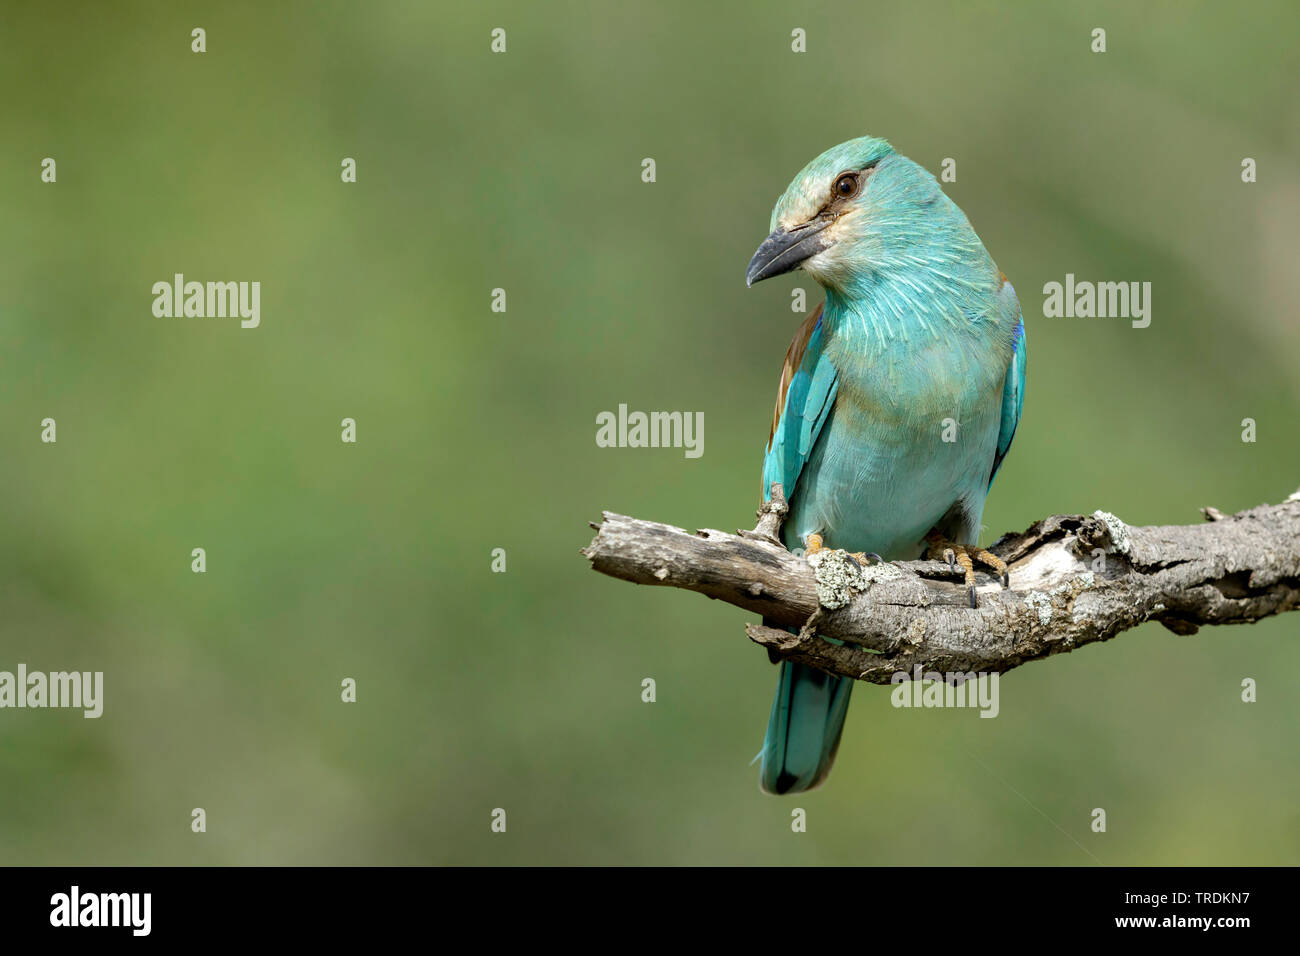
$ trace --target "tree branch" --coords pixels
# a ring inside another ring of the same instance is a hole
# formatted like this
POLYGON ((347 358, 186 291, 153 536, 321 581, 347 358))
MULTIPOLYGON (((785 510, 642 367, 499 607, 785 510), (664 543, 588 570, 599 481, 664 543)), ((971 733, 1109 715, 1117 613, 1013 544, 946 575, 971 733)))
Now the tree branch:
POLYGON ((784 549, 777 536, 787 506, 779 484, 774 486, 773 501, 760 511, 758 527, 732 535, 712 529, 695 532, 606 512, 593 543, 582 551, 596 571, 635 583, 684 588, 724 601, 796 631, 748 623, 748 636, 778 657, 869 682, 886 683, 898 671, 1004 672, 1024 663, 1106 639, 1152 619, 1179 635, 1193 634, 1200 625, 1246 623, 1300 607, 1300 490, 1281 504, 1261 506, 1227 517, 1214 508, 1201 509, 1208 523, 1190 526, 1130 527, 1111 514, 1057 515, 1038 522, 1022 533, 1005 535, 989 549, 1011 565, 1011 589, 1004 590, 992 575, 978 573, 979 608, 969 609, 964 589, 944 562, 922 560, 862 566, 842 550, 825 550, 805 558, 784 549))

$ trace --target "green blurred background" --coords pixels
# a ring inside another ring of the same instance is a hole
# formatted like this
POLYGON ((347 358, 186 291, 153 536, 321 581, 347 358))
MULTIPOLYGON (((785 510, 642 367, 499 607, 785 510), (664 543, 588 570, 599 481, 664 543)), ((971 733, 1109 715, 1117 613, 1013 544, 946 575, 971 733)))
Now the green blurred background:
POLYGON ((778 195, 807 159, 847 137, 878 134, 935 173, 952 156, 959 178, 947 187, 1022 296, 1031 354, 1025 418, 985 513, 985 541, 1051 513, 1107 508, 1134 524, 1197 522, 1203 504, 1229 511, 1283 498, 1300 484, 1300 337, 1294 269, 1300 234, 1300 118, 1293 4, 1122 4, 654 3, 3 4, 0 277, 0 668, 104 670, 105 716, 48 710, 0 711, 0 863, 477 864, 1227 864, 1300 862, 1295 676, 1300 615, 1177 638, 1156 625, 1005 676, 998 720, 963 711, 895 711, 884 689, 860 686, 828 786, 791 801, 759 794, 755 767, 776 671, 743 634, 744 613, 681 591, 637 588, 593 574, 579 552, 602 508, 697 528, 749 526, 781 358, 797 323, 789 290, 820 291, 801 272, 746 290, 742 276, 778 195), (1065 277, 1153 282, 1153 322, 1043 318, 1041 287, 1065 277), (197 280, 260 280, 262 321, 153 318, 151 285, 178 272, 197 280), (595 414, 618 407, 704 412, 704 451, 597 448, 595 414), (1259 703, 1240 703, 1242 678, 1259 680, 1259 703), (340 442, 341 418, 358 420, 358 444, 340 442), (791 807, 809 811, 808 833, 791 833, 791 807), (507 53, 489 53, 491 28, 507 29, 507 53), (357 159, 358 183, 340 183, 341 158, 357 159), (1108 833, 1089 831, 1091 808, 1107 809, 1108 833), (39 442, 44 417, 58 420, 58 444, 39 442), (1107 29, 1108 53, 1090 53, 1092 28, 1107 29), (340 703, 342 678, 357 679, 358 703, 340 703), (39 182, 45 156, 57 159, 58 183, 39 182), (208 572, 190 572, 193 547, 207 548, 208 572), (206 808, 207 833, 190 832, 191 808, 206 808), (207 53, 190 52, 191 28, 207 30, 207 53), (508 810, 508 833, 489 831, 495 807, 508 810), (1258 160, 1258 183, 1240 181, 1245 156, 1258 160), (807 30, 808 53, 790 52, 793 28, 807 30), (657 680, 658 702, 641 703, 642 678, 657 680), (657 160, 657 183, 640 181, 642 158, 657 160), (1258 422, 1258 443, 1241 442, 1244 417, 1258 422), (507 313, 489 310, 495 287, 507 289, 507 313), (489 570, 496 547, 507 549, 507 573, 489 570))

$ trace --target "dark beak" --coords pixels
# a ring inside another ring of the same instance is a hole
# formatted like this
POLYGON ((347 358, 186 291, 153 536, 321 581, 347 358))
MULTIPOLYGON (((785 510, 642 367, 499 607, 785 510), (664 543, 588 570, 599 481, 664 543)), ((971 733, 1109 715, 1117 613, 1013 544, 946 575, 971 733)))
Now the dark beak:
POLYGON ((761 244, 751 260, 746 273, 746 286, 752 286, 755 282, 792 271, 797 268, 807 259, 826 249, 830 243, 820 234, 830 223, 825 220, 814 220, 787 231, 779 229, 770 234, 761 244))

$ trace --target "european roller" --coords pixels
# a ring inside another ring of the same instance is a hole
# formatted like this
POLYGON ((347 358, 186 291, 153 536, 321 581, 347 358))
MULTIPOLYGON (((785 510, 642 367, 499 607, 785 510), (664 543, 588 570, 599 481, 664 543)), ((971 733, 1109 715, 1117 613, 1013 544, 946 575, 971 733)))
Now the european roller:
MULTIPOLYGON (((1026 364, 1025 336, 1018 299, 964 215, 931 174, 878 138, 864 137, 836 145, 813 160, 796 176, 772 210, 770 230, 747 268, 747 284, 802 268, 824 288, 825 300, 800 326, 786 354, 762 472, 764 501, 774 481, 782 483, 790 508, 782 533, 785 546, 813 552, 828 546, 855 552, 858 559, 913 560, 928 550, 963 570, 970 604, 976 606, 974 561, 990 564, 1008 584, 1006 564, 975 547, 988 491, 1012 441, 1022 409, 1026 364)), ((834 760, 854 681, 783 660, 761 757, 761 788, 775 794, 806 791, 823 783, 834 760)))

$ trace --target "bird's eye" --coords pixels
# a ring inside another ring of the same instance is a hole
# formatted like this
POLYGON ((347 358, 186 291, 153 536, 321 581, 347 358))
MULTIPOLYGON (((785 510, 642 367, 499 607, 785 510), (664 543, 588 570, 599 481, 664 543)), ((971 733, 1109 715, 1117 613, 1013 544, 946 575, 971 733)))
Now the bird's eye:
POLYGON ((858 187, 858 175, 851 173, 845 173, 838 178, 833 187, 833 191, 836 197, 845 198, 853 196, 856 192, 858 187))

